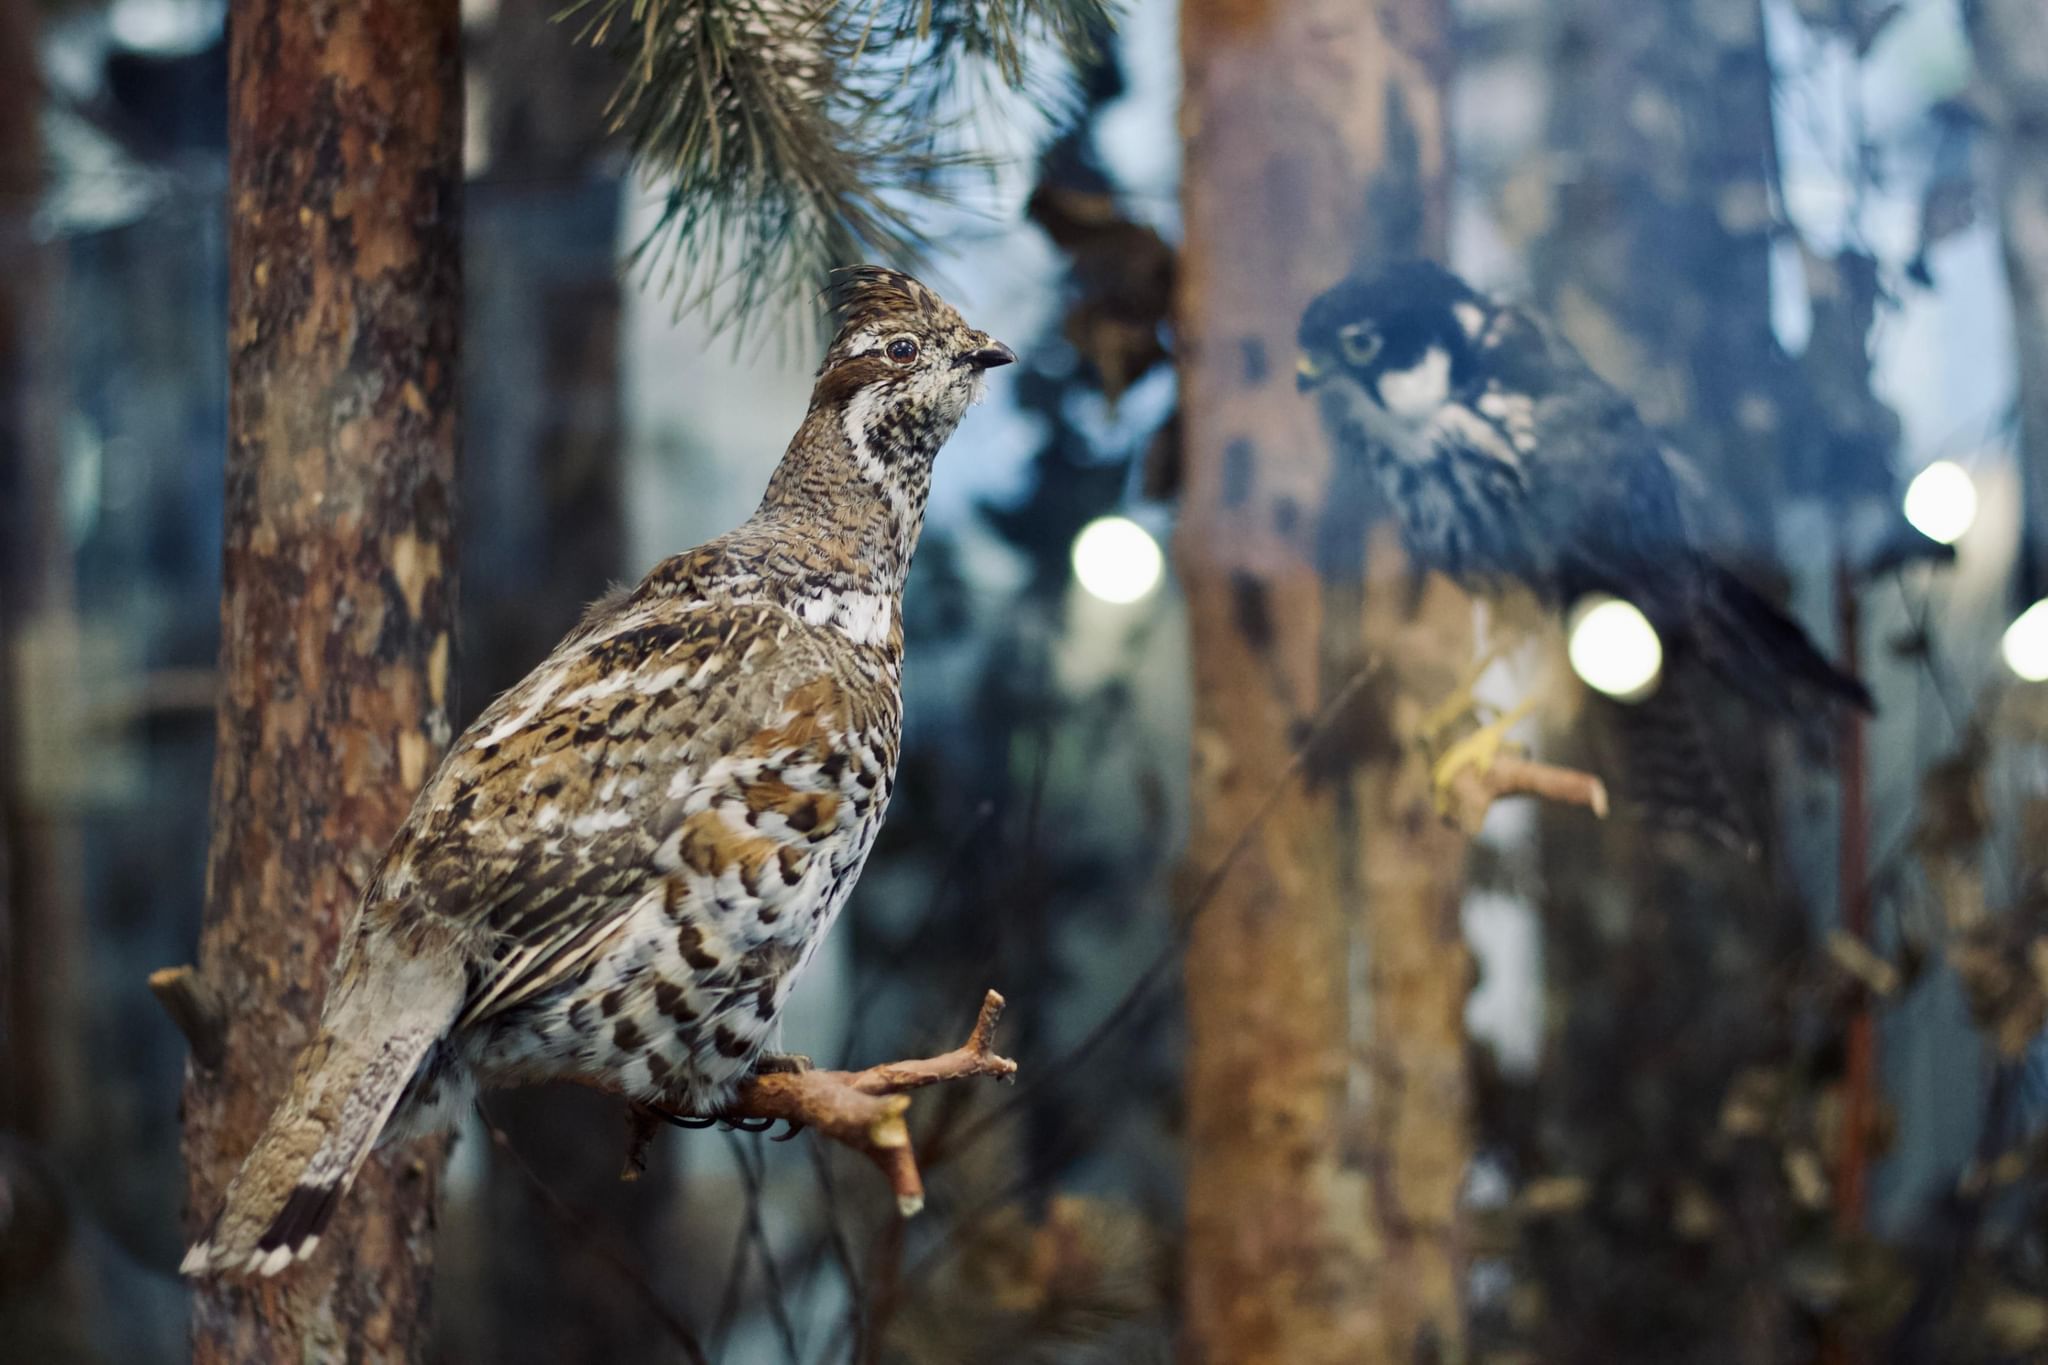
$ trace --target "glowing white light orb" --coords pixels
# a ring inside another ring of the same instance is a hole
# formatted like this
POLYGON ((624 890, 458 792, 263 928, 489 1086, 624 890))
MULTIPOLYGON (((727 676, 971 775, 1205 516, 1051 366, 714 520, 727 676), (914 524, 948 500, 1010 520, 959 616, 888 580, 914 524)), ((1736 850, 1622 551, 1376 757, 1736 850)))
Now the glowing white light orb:
POLYGON ((1591 688, 1623 701, 1639 701, 1654 693, 1660 675, 1663 653, 1657 632, 1641 611, 1628 602, 1602 594, 1588 594, 1573 607, 1568 624, 1568 657, 1574 670, 1591 688))
POLYGON ((2029 682, 2048 682, 2048 599, 2042 599, 2026 609, 2008 628, 2003 637, 2002 652, 2007 665, 2022 679, 2029 682))
POLYGON ((1977 493, 1970 475, 1957 464, 1943 460, 1929 464, 1909 483, 1904 500, 1904 513, 1910 523, 1929 538, 1942 544, 1953 544, 1965 534, 1973 523, 1978 509, 1977 493))
POLYGON ((1137 602, 1154 590, 1162 576, 1164 565, 1161 549, 1152 536, 1134 521, 1120 516, 1106 516, 1092 521, 1083 528, 1074 541, 1071 554, 1072 569, 1083 589, 1098 599, 1118 605, 1137 602))

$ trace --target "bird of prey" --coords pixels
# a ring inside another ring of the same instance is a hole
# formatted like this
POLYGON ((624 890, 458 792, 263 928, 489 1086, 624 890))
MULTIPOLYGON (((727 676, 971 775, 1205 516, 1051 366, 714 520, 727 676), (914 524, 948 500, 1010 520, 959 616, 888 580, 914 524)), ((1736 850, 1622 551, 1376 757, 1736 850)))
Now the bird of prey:
MULTIPOLYGON (((1437 265, 1420 261, 1337 284, 1308 305, 1299 328, 1298 387, 1316 395, 1326 430, 1340 453, 1363 462, 1397 519, 1404 548, 1418 571, 1437 570, 1477 590, 1524 584, 1544 604, 1562 610, 1591 594, 1612 595, 1638 607, 1662 639, 1670 678, 1697 664, 1764 710, 1796 717, 1821 702, 1871 709, 1867 689, 1824 658, 1797 624, 1713 557, 1699 528, 1695 482, 1688 465, 1645 424, 1628 398, 1598 377, 1570 344, 1533 315, 1483 296, 1437 265)), ((1486 762, 1526 703, 1441 756, 1436 775, 1442 792, 1457 765, 1486 762)))
POLYGON ((915 279, 864 266, 840 276, 836 329, 804 416, 753 516, 733 532, 660 563, 636 586, 599 601, 556 649, 457 738, 390 845, 341 942, 318 1032, 298 1061, 293 1083, 227 1190, 223 1210, 182 1262, 185 1273, 274 1274, 309 1254, 374 1143, 447 1127, 478 1087, 579 1079, 675 1113, 715 1114, 764 1056, 789 988, 844 906, 876 837, 895 777, 901 722, 902 590, 922 524, 934 459, 994 369, 1016 357, 915 279))

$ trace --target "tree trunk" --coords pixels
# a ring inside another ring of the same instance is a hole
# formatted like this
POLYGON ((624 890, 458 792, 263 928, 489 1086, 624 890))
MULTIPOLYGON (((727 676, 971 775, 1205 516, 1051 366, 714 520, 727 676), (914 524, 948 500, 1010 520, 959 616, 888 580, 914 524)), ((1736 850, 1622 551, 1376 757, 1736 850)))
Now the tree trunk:
POLYGON ((61 326, 57 315, 58 249, 35 240, 30 225, 43 183, 40 115, 44 93, 37 62, 37 14, 29 0, 0 0, 0 1125, 54 1147, 77 1138, 88 1118, 78 989, 79 842, 74 818, 62 808, 64 758, 45 744, 31 762, 31 742, 46 735, 30 721, 31 700, 75 668, 77 635, 70 554, 61 516, 56 349, 39 343, 61 326))
POLYGON ((2031 0, 1977 0, 1966 8, 1979 71, 1979 87, 1998 138, 1999 223, 2013 315, 2018 365, 2019 444, 2025 500, 2025 562, 2020 579, 2027 602, 2048 595, 2048 53, 2040 7, 2031 0))
POLYGON ((1312 406, 1294 391, 1295 329, 1307 301, 1352 269, 1443 249, 1447 185, 1443 98, 1446 20, 1438 0, 1360 6, 1345 0, 1191 0, 1183 14, 1186 242, 1179 300, 1186 479, 1177 556, 1192 619, 1196 695, 1194 861, 1210 867, 1254 820, 1259 834, 1195 925, 1186 965, 1190 1027, 1185 1358, 1208 1365, 1308 1365, 1457 1358, 1463 1338, 1458 1194, 1468 1153, 1463 1005, 1470 972, 1457 921, 1463 846, 1432 814, 1414 724, 1470 657, 1470 604, 1438 581, 1411 611, 1404 563, 1388 532, 1373 531, 1372 493, 1362 471, 1332 458, 1312 406), (1372 680, 1268 814, 1258 814, 1313 718, 1368 666, 1372 680))
MULTIPOLYGON (((286 1085, 294 1055, 312 1031, 339 936, 374 865, 448 738, 447 686, 453 646, 461 93, 456 0, 238 0, 230 16, 230 384, 220 708, 201 978, 223 1013, 220 1069, 192 1066, 184 1100, 192 1214, 206 1217, 286 1085)), ((314 1262, 259 1287, 210 1280, 195 1292, 194 1353, 202 1361, 408 1359, 422 1354, 438 1148, 406 1147, 371 1159, 314 1262)))

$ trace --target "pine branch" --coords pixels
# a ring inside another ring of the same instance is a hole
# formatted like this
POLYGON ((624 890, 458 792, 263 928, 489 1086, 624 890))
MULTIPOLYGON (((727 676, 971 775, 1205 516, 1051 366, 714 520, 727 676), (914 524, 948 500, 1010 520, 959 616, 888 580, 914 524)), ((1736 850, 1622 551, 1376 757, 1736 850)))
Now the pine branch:
POLYGON ((917 225, 920 208, 950 200, 966 178, 989 163, 968 144, 957 116, 963 83, 984 70, 1044 108, 1056 105, 1066 68, 1087 58, 1111 22, 1105 0, 575 0, 561 17, 578 20, 577 38, 618 54, 624 77, 608 111, 614 129, 627 135, 642 176, 665 187, 661 218, 635 251, 635 263, 686 312, 719 299, 718 326, 744 327, 779 303, 815 293, 833 268, 868 258, 913 265, 927 245, 917 225), (1048 51, 1065 66, 1051 82, 1036 56, 1048 51))

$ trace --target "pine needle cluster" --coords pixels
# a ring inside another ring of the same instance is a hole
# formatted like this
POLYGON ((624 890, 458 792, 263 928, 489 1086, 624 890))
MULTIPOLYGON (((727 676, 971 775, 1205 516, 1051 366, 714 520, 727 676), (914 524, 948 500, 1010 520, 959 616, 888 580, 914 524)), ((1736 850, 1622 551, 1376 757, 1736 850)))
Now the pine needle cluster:
POLYGON ((1044 105, 1065 71, 1089 56, 1109 29, 1109 0, 576 0, 562 16, 578 25, 578 38, 618 54, 624 76, 608 112, 647 180, 663 187, 660 220, 636 248, 636 260, 684 312, 718 298, 721 324, 745 326, 780 303, 816 291, 832 268, 865 258, 913 265, 926 245, 918 225, 919 205, 949 199, 968 173, 987 164, 962 138, 957 115, 964 82, 993 78, 1044 105))

